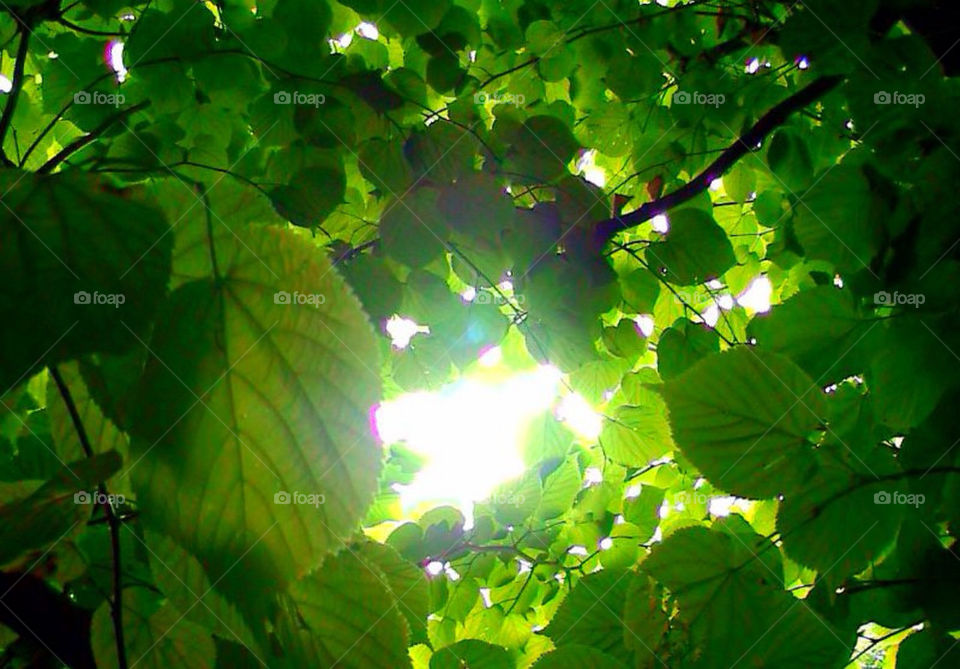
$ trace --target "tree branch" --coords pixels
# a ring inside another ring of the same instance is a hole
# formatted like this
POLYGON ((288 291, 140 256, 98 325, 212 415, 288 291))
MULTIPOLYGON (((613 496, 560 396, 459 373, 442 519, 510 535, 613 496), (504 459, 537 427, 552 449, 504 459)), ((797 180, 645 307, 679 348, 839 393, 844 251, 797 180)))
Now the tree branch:
MULTIPOLYGON (((113 595, 111 603, 111 611, 118 657, 118 665, 120 669, 127 669, 128 665, 125 650, 122 614, 122 569, 119 532, 121 523, 110 503, 106 485, 101 481, 98 485, 98 490, 104 500, 103 507, 110 530, 113 565, 113 595)), ((84 452, 88 458, 93 457, 94 452, 74 401, 68 387, 56 366, 49 366, 49 372, 65 404, 84 452)))
POLYGON ((12 119, 23 83, 25 63, 29 46, 30 27, 21 20, 20 29, 21 34, 15 61, 10 91, 0 121, 0 162, 9 166, 15 166, 2 149, 8 129, 12 123, 12 119))
POLYGON ((95 140, 107 130, 110 126, 126 117, 135 113, 148 106, 150 102, 144 101, 109 117, 89 133, 75 140, 66 146, 36 171, 40 174, 48 174, 57 166, 74 153, 95 140))
POLYGON ((842 76, 822 76, 778 104, 761 117, 747 132, 740 137, 703 171, 692 180, 678 189, 644 205, 630 213, 599 222, 594 231, 595 248, 600 249, 618 233, 637 226, 693 198, 708 189, 711 182, 724 174, 742 157, 756 148, 768 134, 781 125, 795 112, 807 106, 833 89, 842 81, 842 76))

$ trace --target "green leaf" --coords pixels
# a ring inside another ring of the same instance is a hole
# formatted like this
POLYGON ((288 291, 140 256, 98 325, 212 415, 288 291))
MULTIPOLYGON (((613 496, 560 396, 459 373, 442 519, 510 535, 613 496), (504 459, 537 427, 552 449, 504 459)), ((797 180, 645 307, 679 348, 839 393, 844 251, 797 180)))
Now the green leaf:
POLYGON ((45 366, 94 352, 121 352, 138 344, 130 332, 143 333, 163 298, 170 270, 171 239, 165 218, 134 189, 119 190, 101 178, 74 172, 50 176, 0 169, 0 192, 4 193, 0 217, 0 277, 5 289, 0 297, 0 317, 6 325, 0 335, 0 384, 5 390, 45 366))
POLYGON ((582 477, 577 463, 572 460, 565 460, 544 480, 543 491, 536 513, 537 519, 548 520, 560 516, 571 508, 581 487, 582 477))
POLYGON ((773 308, 769 314, 759 314, 752 319, 746 333, 756 339, 758 349, 779 353, 789 357, 821 384, 829 380, 838 380, 861 371, 859 343, 870 327, 857 314, 851 293, 826 284, 798 293, 782 304, 773 308))
POLYGON ((53 477, 25 496, 0 506, 0 565, 5 565, 26 552, 56 543, 90 517, 98 483, 106 480, 120 468, 122 461, 117 452, 109 451, 90 458, 67 464, 53 477))
POLYGON ((845 643, 830 626, 801 601, 782 590, 782 571, 777 553, 770 550, 770 543, 758 535, 693 527, 679 530, 655 547, 643 564, 643 569, 670 589, 679 602, 681 624, 689 629, 690 645, 694 650, 688 661, 689 666, 703 668, 732 665, 789 667, 836 666, 849 655, 853 645, 845 643), (798 638, 805 639, 803 644, 795 643, 798 638))
POLYGON ((146 532, 145 537, 151 572, 158 586, 170 603, 183 618, 226 640, 239 644, 255 655, 263 654, 249 627, 236 608, 215 590, 201 563, 191 554, 169 537, 152 532, 146 532))
POLYGON ((512 125, 507 128, 503 138, 504 143, 510 148, 508 155, 519 174, 549 181, 559 177, 567 171, 567 165, 573 158, 580 146, 570 129, 565 123, 555 116, 537 115, 529 118, 520 125, 512 125))
POLYGON ((351 552, 328 556, 321 568, 292 583, 287 594, 287 607, 277 624, 279 637, 290 652, 285 666, 330 666, 341 664, 346 667, 396 668, 412 666, 406 651, 408 640, 406 623, 383 573, 351 552))
POLYGON ((736 262, 732 247, 726 233, 709 214, 698 209, 686 208, 672 213, 670 217, 670 229, 665 240, 652 243, 646 248, 645 257, 648 265, 671 283, 679 285, 694 285, 719 277, 736 262))
POLYGON ((321 224, 344 200, 346 181, 342 165, 331 162, 327 165, 307 167, 294 174, 288 184, 275 187, 271 192, 270 196, 277 213, 300 227, 313 227, 321 224))
POLYGON ((899 644, 896 656, 896 669, 930 669, 936 665, 951 666, 956 662, 960 662, 960 648, 957 648, 956 640, 947 634, 938 635, 934 630, 926 629, 911 634, 899 644))
MULTIPOLYGON (((156 594, 139 587, 126 589, 123 594, 124 645, 128 664, 151 669, 169 668, 174 666, 189 669, 208 669, 215 665, 216 651, 214 642, 208 631, 189 620, 182 619, 182 614, 169 603, 161 603, 156 594)), ((94 612, 91 624, 91 645, 98 667, 119 667, 110 602, 105 602, 94 612)))
POLYGON ((756 351, 748 347, 737 348, 705 358, 663 386, 675 441, 688 459, 717 487, 737 496, 753 498, 772 497, 784 491, 795 489, 804 482, 814 464, 814 451, 809 439, 826 414, 826 406, 821 392, 807 375, 791 361, 779 355, 756 351))
POLYGON ((543 632, 559 646, 578 644, 586 645, 625 661, 629 656, 624 640, 625 626, 622 618, 632 578, 638 577, 632 572, 623 570, 605 570, 582 577, 561 604, 550 623, 543 632))
POLYGON ((407 194, 389 204, 380 224, 380 233, 385 253, 392 258, 411 267, 423 267, 443 254, 448 234, 446 223, 437 208, 437 193, 434 189, 421 188, 407 194))
POLYGON ((440 649, 430 659, 429 669, 460 669, 465 666, 471 669, 514 669, 516 665, 506 649, 477 639, 466 639, 440 649))
POLYGON ((542 656, 532 665, 532 669, 566 669, 570 667, 576 667, 580 669, 626 669, 627 665, 610 655, 587 645, 565 645, 542 656))
POLYGON ((375 566, 384 576, 397 602, 397 606, 409 625, 411 644, 427 642, 427 617, 430 612, 428 583, 424 572, 420 567, 405 559, 395 550, 387 545, 371 541, 367 541, 360 545, 357 554, 366 562, 375 566))
POLYGON ((367 415, 379 397, 378 356, 374 335, 354 296, 310 243, 286 230, 249 228, 231 232, 222 229, 210 252, 215 255, 218 278, 188 282, 171 294, 150 344, 151 355, 137 394, 132 450, 139 463, 131 470, 145 524, 168 534, 205 563, 210 578, 231 592, 250 591, 250 574, 258 574, 257 585, 265 591, 310 567, 353 531, 375 492, 381 454, 367 428, 367 415), (231 570, 240 554, 245 555, 243 571, 231 570))
POLYGON ((785 496, 778 513, 777 528, 783 538, 784 549, 790 558, 821 573, 823 578, 830 578, 832 582, 841 582, 844 577, 857 573, 882 556, 885 549, 895 541, 903 514, 904 506, 893 499, 894 494, 906 495, 907 491, 892 481, 876 481, 875 477, 892 470, 890 464, 883 468, 875 459, 861 478, 838 466, 823 467, 803 490, 785 496))
POLYGON ((811 187, 802 194, 794 205, 794 230, 797 238, 808 257, 830 261, 840 272, 858 272, 869 266, 879 247, 878 232, 879 226, 875 225, 872 214, 872 197, 868 183, 859 168, 841 165, 819 174, 811 187))
POLYGON ((685 318, 678 320, 661 334, 658 342, 657 351, 658 372, 664 380, 673 379, 700 360, 719 350, 720 339, 716 331, 703 324, 693 322, 685 318))
POLYGON ((767 154, 767 161, 770 168, 779 180, 791 191, 799 191, 809 186, 813 177, 813 163, 805 141, 798 132, 788 129, 782 129, 776 133, 771 141, 767 154))
POLYGON ((659 511, 664 499, 664 489, 644 484, 641 488, 639 495, 633 498, 628 498, 624 501, 623 512, 625 520, 638 528, 637 542, 644 543, 652 537, 660 521, 659 511))

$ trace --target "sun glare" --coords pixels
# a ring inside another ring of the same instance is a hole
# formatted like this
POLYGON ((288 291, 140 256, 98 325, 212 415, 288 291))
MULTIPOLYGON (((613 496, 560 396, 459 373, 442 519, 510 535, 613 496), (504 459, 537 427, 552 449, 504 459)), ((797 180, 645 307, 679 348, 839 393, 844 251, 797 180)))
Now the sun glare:
POLYGON ((565 390, 559 370, 551 366, 540 366, 528 371, 512 372, 501 363, 501 353, 497 347, 483 353, 479 361, 480 370, 438 391, 409 393, 383 403, 374 411, 378 435, 384 443, 404 442, 409 448, 425 458, 425 464, 410 485, 397 487, 404 511, 409 512, 425 504, 451 503, 461 509, 470 522, 473 503, 488 499, 498 485, 524 473, 523 436, 533 417, 551 410, 575 432, 589 439, 599 433, 600 418, 583 398, 565 390))

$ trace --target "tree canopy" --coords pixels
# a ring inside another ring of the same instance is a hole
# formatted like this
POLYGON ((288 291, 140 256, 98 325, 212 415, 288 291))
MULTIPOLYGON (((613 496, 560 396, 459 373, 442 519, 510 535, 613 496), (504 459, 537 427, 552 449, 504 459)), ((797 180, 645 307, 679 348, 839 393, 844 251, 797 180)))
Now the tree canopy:
POLYGON ((959 10, 945 0, 688 0, 259 0, 5 0, 0 7, 0 643, 2 666, 58 667, 655 668, 960 666, 959 537, 960 224, 955 188, 960 179, 959 10), (596 436, 578 434, 552 410, 536 417, 525 436, 525 474, 501 486, 468 517, 450 505, 404 518, 396 488, 413 480, 422 462, 403 443, 380 443, 372 414, 380 402, 408 392, 441 388, 466 374, 495 345, 514 370, 550 365, 603 417, 596 436), (398 316, 423 326, 406 347, 393 345, 386 324, 398 316))

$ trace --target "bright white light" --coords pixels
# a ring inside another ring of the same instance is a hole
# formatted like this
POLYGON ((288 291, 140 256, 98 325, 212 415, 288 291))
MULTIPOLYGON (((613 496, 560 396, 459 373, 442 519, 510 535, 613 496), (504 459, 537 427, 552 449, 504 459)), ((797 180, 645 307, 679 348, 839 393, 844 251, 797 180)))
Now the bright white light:
POLYGON ((567 553, 571 555, 575 555, 583 557, 589 555, 589 551, 587 550, 585 546, 579 545, 574 545, 568 549, 567 553))
POLYGON ((357 26, 356 31, 362 37, 371 40, 377 40, 379 36, 379 32, 377 28, 374 24, 367 22, 362 22, 357 26))
POLYGON ((745 72, 748 74, 755 74, 760 69, 761 65, 759 59, 754 57, 748 60, 745 66, 745 72))
POLYGON ((425 458, 425 463, 411 484, 401 490, 401 502, 405 508, 412 508, 421 502, 449 502, 458 506, 469 520, 472 515, 472 503, 488 497, 497 485, 522 474, 525 470, 521 451, 523 434, 530 419, 548 409, 557 397, 561 374, 555 367, 543 366, 534 370, 517 374, 499 382, 464 378, 436 392, 409 393, 383 403, 375 411, 377 434, 384 443, 405 442, 408 447, 425 458))
POLYGON ((727 311, 731 310, 734 306, 734 300, 732 296, 728 294, 724 294, 717 298, 717 303, 720 308, 727 311))
POLYGON ((471 50, 468 54, 469 61, 471 62, 475 62, 476 60, 477 55, 477 51, 475 50, 471 50))
POLYGON ((476 298, 477 292, 475 288, 471 286, 469 286, 460 293, 461 298, 466 302, 471 302, 476 298))
POLYGON ((642 488, 641 484, 633 484, 627 488, 624 495, 626 499, 631 499, 639 497, 642 488))
POLYGON ((0 75, 0 93, 4 94, 9 93, 12 89, 12 83, 10 79, 3 75, 0 75))
POLYGON ((499 283, 498 286, 499 289, 504 292, 513 292, 513 283, 508 280, 504 280, 499 283))
POLYGON ((346 48, 352 43, 353 37, 353 33, 345 33, 336 39, 336 43, 342 48, 346 48))
POLYGON ((836 274, 834 278, 833 283, 836 287, 841 288, 843 288, 844 284, 842 277, 838 274, 836 274))
POLYGON ((124 64, 123 59, 124 43, 117 40, 112 40, 107 44, 106 53, 106 57, 108 64, 112 70, 116 73, 118 82, 123 82, 126 78, 128 72, 124 64))
POLYGON ((707 282, 706 285, 709 289, 714 290, 719 290, 723 288, 723 283, 717 279, 712 279, 707 282))
POLYGON ((652 316, 648 314, 642 314, 635 317, 634 321, 643 336, 649 338, 654 332, 655 322, 652 316))
POLYGON ((798 56, 795 62, 799 70, 805 70, 809 68, 809 59, 805 56, 798 56))
POLYGON ((669 231, 669 218, 664 214, 659 214, 654 216, 651 222, 652 228, 656 233, 665 234, 669 231))
POLYGON ((394 315, 386 322, 385 329, 387 333, 391 338, 393 346, 398 349, 406 348, 414 335, 429 332, 429 328, 420 325, 409 319, 394 315))
POLYGON ((594 439, 598 437, 602 428, 602 417, 596 413, 586 400, 578 394, 571 393, 563 397, 557 407, 556 414, 558 419, 564 422, 574 432, 589 439, 594 439))
POLYGON ((605 551, 610 549, 613 545, 613 541, 611 537, 605 537, 599 541, 598 544, 599 549, 605 551))
POLYGON ((602 483, 603 479, 602 471, 598 468, 594 467, 588 467, 584 472, 584 481, 585 487, 602 483))
POLYGON ((712 191, 718 191, 722 188, 723 184, 722 179, 718 178, 711 181, 708 188, 712 191))
POLYGON ((489 608, 493 605, 490 596, 490 588, 479 588, 479 593, 483 602, 484 608, 489 608))
POLYGON ((426 566, 426 570, 428 574, 432 576, 436 576, 443 572, 444 568, 444 563, 437 561, 430 561, 426 566))
POLYGON ((709 327, 714 328, 719 319, 720 313, 719 306, 715 303, 709 305, 702 313, 704 323, 709 327))
POLYGON ((494 346, 489 348, 481 354, 478 360, 478 364, 483 367, 495 367, 502 362, 502 349, 498 346, 494 346))
POLYGON ((603 189, 606 183, 606 173, 604 169, 596 165, 595 160, 597 151, 592 149, 583 153, 577 163, 576 167, 585 180, 603 189))
POLYGON ((729 496, 711 498, 708 504, 708 510, 711 515, 719 517, 727 516, 732 512, 740 510, 745 511, 749 509, 752 504, 749 500, 729 496))
POLYGON ((747 287, 741 294, 737 296, 736 301, 743 307, 759 313, 765 312, 770 310, 770 299, 772 291, 772 286, 768 278, 764 275, 760 275, 751 281, 747 287))

